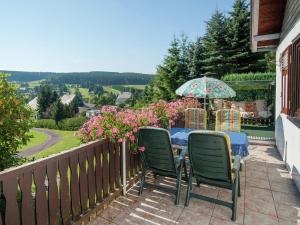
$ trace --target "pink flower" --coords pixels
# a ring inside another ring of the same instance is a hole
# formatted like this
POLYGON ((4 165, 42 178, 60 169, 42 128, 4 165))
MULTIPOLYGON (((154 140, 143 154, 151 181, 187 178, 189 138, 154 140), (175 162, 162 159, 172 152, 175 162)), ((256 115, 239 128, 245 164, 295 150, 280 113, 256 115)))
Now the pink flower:
POLYGON ((120 131, 116 128, 112 128, 111 131, 113 134, 116 134, 120 131))
POLYGON ((96 137, 99 138, 103 133, 103 129, 101 128, 99 128, 96 132, 96 137))
POLYGON ((145 151, 145 147, 143 146, 141 147, 139 147, 139 151, 144 152, 145 151))
POLYGON ((135 141, 136 137, 135 139, 135 136, 130 136, 130 141, 135 141))

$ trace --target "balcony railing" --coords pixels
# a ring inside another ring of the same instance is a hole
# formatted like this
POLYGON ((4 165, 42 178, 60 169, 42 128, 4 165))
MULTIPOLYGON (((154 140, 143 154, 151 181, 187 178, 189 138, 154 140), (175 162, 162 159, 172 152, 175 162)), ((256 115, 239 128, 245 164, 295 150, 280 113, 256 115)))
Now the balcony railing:
MULTIPOLYGON (((68 151, 23 165, 19 167, 9 169, 0 173, 0 191, 1 195, 0 208, 1 212, 0 221, 0 225, 37 224, 69 224, 73 222, 80 224, 87 222, 93 214, 100 210, 112 200, 120 195, 122 190, 122 180, 121 176, 122 172, 121 147, 118 143, 113 143, 107 140, 93 142, 68 151)), ((130 144, 127 144, 126 157, 126 164, 127 186, 132 185, 133 179, 137 177, 139 165, 138 155, 130 154, 130 144)))

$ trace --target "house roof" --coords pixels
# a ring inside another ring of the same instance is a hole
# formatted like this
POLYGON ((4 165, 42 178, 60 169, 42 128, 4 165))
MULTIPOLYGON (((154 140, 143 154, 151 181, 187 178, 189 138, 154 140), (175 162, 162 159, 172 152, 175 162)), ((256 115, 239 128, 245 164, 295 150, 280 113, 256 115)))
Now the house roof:
POLYGON ((123 92, 119 94, 117 98, 115 103, 118 104, 125 103, 126 101, 127 100, 131 98, 132 97, 132 93, 130 92, 123 92))
POLYGON ((75 97, 75 94, 69 94, 71 95, 65 94, 67 95, 63 95, 61 98, 61 100, 62 104, 66 105, 70 104, 75 97))
POLYGON ((267 51, 274 48, 278 45, 280 40, 280 36, 284 14, 286 2, 286 0, 251 0, 251 35, 250 39, 251 43, 251 48, 252 52, 267 51))
POLYGON ((37 100, 39 98, 36 97, 30 101, 29 102, 27 105, 32 109, 35 110, 37 110, 38 105, 37 100))

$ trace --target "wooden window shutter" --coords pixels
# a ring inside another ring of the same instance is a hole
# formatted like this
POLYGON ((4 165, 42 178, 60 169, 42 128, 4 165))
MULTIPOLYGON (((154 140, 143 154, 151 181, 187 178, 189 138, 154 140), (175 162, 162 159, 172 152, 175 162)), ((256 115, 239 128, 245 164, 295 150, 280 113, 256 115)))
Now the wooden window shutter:
POLYGON ((281 112, 285 114, 289 114, 290 104, 290 79, 290 75, 291 69, 290 71, 291 63, 291 46, 288 46, 283 52, 280 59, 281 73, 281 112))

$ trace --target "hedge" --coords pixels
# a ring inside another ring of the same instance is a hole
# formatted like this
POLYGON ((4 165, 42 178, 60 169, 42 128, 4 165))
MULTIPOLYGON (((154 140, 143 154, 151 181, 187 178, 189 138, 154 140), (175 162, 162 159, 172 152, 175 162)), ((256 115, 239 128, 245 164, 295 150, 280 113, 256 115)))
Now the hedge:
POLYGON ((275 82, 276 74, 272 72, 268 72, 264 73, 250 73, 232 74, 228 74, 221 78, 225 82, 230 86, 236 91, 236 97, 231 99, 237 101, 253 101, 263 99, 267 100, 268 104, 274 103, 275 92, 275 88, 274 84, 275 82))
POLYGON ((86 117, 81 116, 77 117, 76 117, 64 119, 56 124, 54 119, 41 119, 36 121, 34 125, 34 127, 41 128, 53 129, 66 130, 74 131, 79 129, 86 121, 86 117))
POLYGON ((222 77, 222 80, 225 81, 249 81, 262 80, 271 81, 275 81, 276 75, 275 73, 271 72, 268 72, 264 73, 242 73, 238 74, 236 73, 232 74, 228 74, 222 77))

